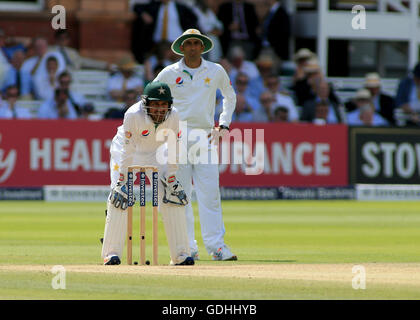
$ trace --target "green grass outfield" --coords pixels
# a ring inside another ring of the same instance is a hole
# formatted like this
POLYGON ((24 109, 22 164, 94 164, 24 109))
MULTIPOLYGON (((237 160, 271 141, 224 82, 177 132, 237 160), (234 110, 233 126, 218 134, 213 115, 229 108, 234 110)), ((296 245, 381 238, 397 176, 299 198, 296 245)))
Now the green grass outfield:
MULTIPOLYGON (((206 253, 201 238, 196 205, 196 231, 200 252, 200 261, 193 267, 168 267, 169 257, 162 222, 159 231, 159 261, 162 266, 102 266, 100 251, 105 219, 105 203, 77 203, 11 202, 1 201, 0 206, 0 299, 250 299, 420 299, 420 206, 418 202, 294 201, 223 201, 226 242, 238 256, 238 262, 213 262, 206 253), (55 265, 62 265, 66 270, 66 290, 54 290, 51 284, 55 275, 50 270, 55 265), (353 290, 352 281, 356 274, 352 272, 354 265, 364 266, 366 273, 366 289, 353 290)), ((134 259, 138 260, 138 238, 134 237, 134 259)), ((150 206, 148 206, 148 235, 151 230, 150 206)), ((134 225, 138 228, 138 207, 136 205, 134 225)), ((152 248, 148 241, 148 259, 152 248)))

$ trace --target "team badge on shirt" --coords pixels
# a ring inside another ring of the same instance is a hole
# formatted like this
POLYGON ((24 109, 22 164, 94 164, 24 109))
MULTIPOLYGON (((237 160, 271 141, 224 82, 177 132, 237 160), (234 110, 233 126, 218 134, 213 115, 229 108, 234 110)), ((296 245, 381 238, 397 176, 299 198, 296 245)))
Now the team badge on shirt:
POLYGON ((130 131, 126 131, 125 133, 125 137, 128 139, 130 139, 132 135, 130 131))
POLYGON ((143 130, 141 133, 141 134, 143 137, 147 137, 150 133, 149 130, 143 130))
POLYGON ((206 87, 210 87, 210 83, 211 79, 208 77, 207 76, 204 80, 205 85, 206 87))

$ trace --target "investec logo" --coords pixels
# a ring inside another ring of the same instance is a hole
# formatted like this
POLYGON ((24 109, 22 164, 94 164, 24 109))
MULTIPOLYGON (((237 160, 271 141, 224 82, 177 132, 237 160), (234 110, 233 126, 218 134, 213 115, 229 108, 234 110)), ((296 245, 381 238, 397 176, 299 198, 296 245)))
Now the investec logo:
POLYGON ((130 206, 132 206, 134 201, 133 196, 134 192, 133 191, 133 172, 128 172, 128 202, 130 206))
POLYGON ((145 183, 146 173, 143 171, 141 171, 140 174, 140 206, 145 206, 145 196, 146 198, 145 191, 145 183))
POLYGON ((153 183, 153 206, 158 206, 158 174, 157 172, 153 172, 153 179, 152 177, 153 183))

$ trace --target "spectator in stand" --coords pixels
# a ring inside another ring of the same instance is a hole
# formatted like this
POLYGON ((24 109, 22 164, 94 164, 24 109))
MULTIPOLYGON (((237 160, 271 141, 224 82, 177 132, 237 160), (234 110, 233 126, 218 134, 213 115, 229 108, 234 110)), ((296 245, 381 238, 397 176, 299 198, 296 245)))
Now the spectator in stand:
MULTIPOLYGON (((62 89, 67 90, 68 94, 68 104, 70 104, 76 111, 80 116, 80 114, 83 106, 87 104, 87 102, 84 96, 74 91, 70 88, 72 81, 72 79, 71 74, 67 71, 63 71, 65 72, 60 73, 58 77, 58 88, 62 89)), ((54 95, 53 93, 49 99, 54 99, 54 95)))
POLYGON ((131 57, 124 57, 119 61, 118 65, 119 71, 111 77, 108 82, 108 92, 112 100, 119 101, 123 101, 123 96, 126 90, 134 90, 139 96, 143 91, 144 81, 140 77, 135 74, 136 63, 134 61, 131 57))
POLYGON ((259 108, 259 104, 258 99, 256 99, 249 87, 249 80, 248 76, 244 73, 241 72, 237 74, 233 87, 234 86, 235 91, 237 94, 241 94, 245 97, 247 104, 252 108, 253 112, 257 112, 259 108))
POLYGON ((375 112, 372 106, 364 105, 366 106, 361 107, 359 115, 359 122, 357 123, 349 124, 356 126, 356 125, 365 126, 389 126, 389 123, 379 114, 375 112))
POLYGON ((288 109, 288 117, 289 115, 288 122, 295 122, 299 121, 299 113, 293 99, 287 94, 283 92, 280 92, 280 81, 278 76, 274 74, 271 74, 265 78, 265 88, 272 93, 275 101, 275 105, 284 107, 288 109))
POLYGON ((1 91, 5 92, 6 88, 11 86, 15 86, 18 88, 19 96, 23 98, 30 98, 32 82, 31 84, 31 76, 29 72, 21 69, 22 65, 25 58, 25 54, 22 50, 14 51, 11 61, 11 66, 8 71, 5 78, 6 78, 5 82, 1 91))
POLYGON ((104 115, 104 119, 123 119, 126 111, 133 105, 138 101, 138 97, 137 93, 133 90, 127 90, 124 95, 124 103, 122 108, 112 108, 108 109, 104 115))
POLYGON ((136 4, 133 9, 136 14, 136 18, 133 23, 132 36, 132 48, 134 56, 139 63, 143 63, 148 53, 150 53, 155 45, 161 41, 168 41, 171 43, 186 30, 193 28, 198 29, 198 21, 196 16, 190 7, 172 0, 164 0, 158 1, 152 0, 145 4, 136 4))
POLYGON ((275 99, 273 95, 270 91, 264 91, 260 96, 259 102, 260 106, 260 107, 257 112, 254 112, 254 120, 257 122, 269 122, 273 121, 274 117, 273 116, 273 108, 275 105, 275 99))
POLYGON ((171 49, 171 43, 167 41, 160 41, 154 48, 154 53, 147 58, 144 62, 145 76, 145 80, 148 82, 152 81, 155 77, 154 70, 157 66, 161 65, 165 67, 173 63, 171 59, 173 53, 171 49))
POLYGON ((388 126, 389 124, 379 113, 375 112, 375 108, 373 104, 371 93, 366 89, 359 89, 356 93, 354 98, 354 102, 357 107, 358 108, 353 111, 347 114, 347 121, 348 125, 353 126, 388 126))
MULTIPOLYGON (((298 106, 304 106, 307 100, 314 100, 317 96, 317 92, 320 88, 320 84, 326 81, 318 63, 318 59, 311 59, 306 62, 304 69, 305 74, 304 78, 296 82, 293 88, 295 92, 296 101, 298 106)), ((332 85, 329 85, 329 91, 328 89, 329 96, 327 97, 330 102, 338 106, 340 102, 334 92, 332 85)))
POLYGON ((21 69, 31 74, 32 81, 37 78, 44 77, 47 72, 46 61, 51 55, 57 59, 58 65, 57 72, 60 73, 65 70, 66 64, 62 56, 57 52, 48 52, 48 43, 46 39, 42 37, 38 37, 34 39, 32 44, 35 55, 25 60, 23 64, 21 69))
POLYGON ((232 46, 239 46, 243 48, 246 54, 246 60, 255 60, 257 57, 261 48, 261 41, 257 33, 259 26, 259 21, 254 4, 248 2, 243 0, 234 0, 222 3, 219 7, 218 12, 218 18, 223 24, 224 29, 220 37, 220 39, 224 55, 227 55, 232 46))
POLYGON ((329 84, 325 80, 321 80, 320 82, 316 84, 313 98, 306 100, 303 106, 301 117, 301 120, 307 122, 312 122, 315 118, 315 112, 318 101, 325 101, 329 106, 327 119, 327 123, 338 123, 345 122, 344 115, 338 102, 339 101, 335 99, 331 99, 331 89, 329 84))
POLYGON ((97 120, 101 120, 102 118, 102 116, 101 115, 96 113, 94 104, 92 103, 86 103, 86 104, 82 106, 80 114, 80 119, 91 120, 95 121, 97 120))
POLYGON ((49 98, 54 95, 54 91, 58 85, 58 60, 53 56, 48 57, 45 66, 46 68, 46 72, 42 72, 37 76, 33 77, 34 97, 38 100, 45 100, 49 98))
POLYGON ((294 60, 296 67, 295 74, 294 72, 293 79, 293 85, 295 85, 297 81, 303 80, 306 76, 305 67, 307 63, 310 59, 316 58, 316 56, 313 52, 306 48, 302 48, 296 52, 294 56, 294 60))
POLYGON ((251 61, 245 59, 245 52, 241 47, 237 46, 232 48, 229 54, 229 61, 231 66, 229 76, 232 82, 234 82, 236 77, 239 72, 245 73, 247 75, 250 82, 251 83, 257 82, 260 75, 259 71, 255 63, 251 61))
POLYGON ((401 80, 398 86, 395 102, 397 108, 401 108, 405 114, 409 117, 407 124, 409 126, 416 126, 420 125, 420 63, 418 63, 413 70, 408 76, 401 80))
POLYGON ((196 4, 193 8, 194 12, 198 19, 198 24, 200 31, 206 34, 213 42, 213 49, 209 52, 203 55, 204 58, 213 62, 219 61, 223 55, 223 53, 219 37, 223 31, 223 26, 222 22, 218 19, 213 11, 209 6, 209 0, 196 0, 196 4))
POLYGON ((68 90, 59 88, 54 91, 54 99, 49 99, 44 102, 40 107, 38 111, 38 118, 43 119, 77 119, 78 115, 75 109, 69 102, 69 95, 68 90))
POLYGON ((258 58, 255 63, 259 72, 258 78, 254 79, 251 84, 250 88, 254 96, 260 96, 261 93, 266 90, 265 86, 266 78, 272 74, 274 74, 276 69, 275 66, 275 62, 272 56, 267 52, 260 54, 258 58))
POLYGON ((6 38, 5 43, 5 44, 2 48, 3 52, 9 61, 11 61, 13 56, 16 51, 22 51, 26 54, 27 49, 25 44, 22 42, 18 41, 16 37, 10 36, 6 38))
POLYGON ((0 87, 2 86, 5 79, 6 74, 8 71, 10 67, 9 60, 4 50, 6 41, 5 33, 1 28, 0 30, 0 87))
POLYGON ((263 22, 262 39, 262 43, 263 47, 272 47, 277 56, 282 60, 289 60, 289 41, 291 34, 291 24, 288 12, 282 3, 282 0, 269 0, 271 7, 265 18, 263 22))
POLYGON ((312 122, 315 124, 320 125, 324 125, 328 123, 329 107, 330 109, 328 101, 324 100, 319 100, 316 104, 314 118, 312 122))
POLYGON ((278 65, 278 61, 269 50, 266 50, 261 53, 257 59, 256 58, 255 65, 256 65, 261 78, 262 79, 264 79, 269 76, 273 74, 277 74, 278 65))
POLYGON ((0 98, 0 119, 28 119, 32 118, 32 116, 28 109, 21 107, 17 106, 17 100, 19 96, 18 89, 16 85, 12 85, 7 87, 4 95, 5 99, 3 102, 0 98))
POLYGON ((369 73, 365 75, 365 80, 364 87, 370 91, 372 97, 372 101, 375 108, 375 112, 379 113, 382 117, 386 119, 390 124, 395 125, 394 113, 395 107, 395 102, 394 98, 382 92, 381 91, 381 80, 379 74, 375 73, 369 73))
POLYGON ((278 106, 274 108, 274 110, 273 115, 274 113, 273 120, 275 122, 281 122, 286 123, 284 122, 289 122, 289 111, 287 107, 282 106, 278 106))
POLYGON ((67 29, 58 29, 55 33, 55 45, 51 46, 48 48, 50 52, 55 52, 62 56, 63 59, 66 63, 67 69, 73 70, 86 69, 109 70, 111 67, 109 63, 102 61, 84 57, 81 56, 76 49, 69 47, 71 38, 67 29))
POLYGON ((248 104, 244 95, 240 93, 236 95, 236 105, 235 110, 232 116, 232 122, 252 122, 254 121, 254 117, 252 108, 248 104))

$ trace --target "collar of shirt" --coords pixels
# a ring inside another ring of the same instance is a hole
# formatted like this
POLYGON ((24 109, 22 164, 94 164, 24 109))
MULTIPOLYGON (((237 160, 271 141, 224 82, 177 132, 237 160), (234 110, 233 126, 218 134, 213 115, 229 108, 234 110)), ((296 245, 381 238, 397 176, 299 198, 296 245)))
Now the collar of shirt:
MULTIPOLYGON (((187 66, 185 65, 184 58, 182 58, 177 64, 175 68, 177 72, 183 72, 187 66)), ((204 70, 208 69, 208 63, 202 56, 201 60, 202 59, 201 65, 197 68, 196 74, 204 70)))

